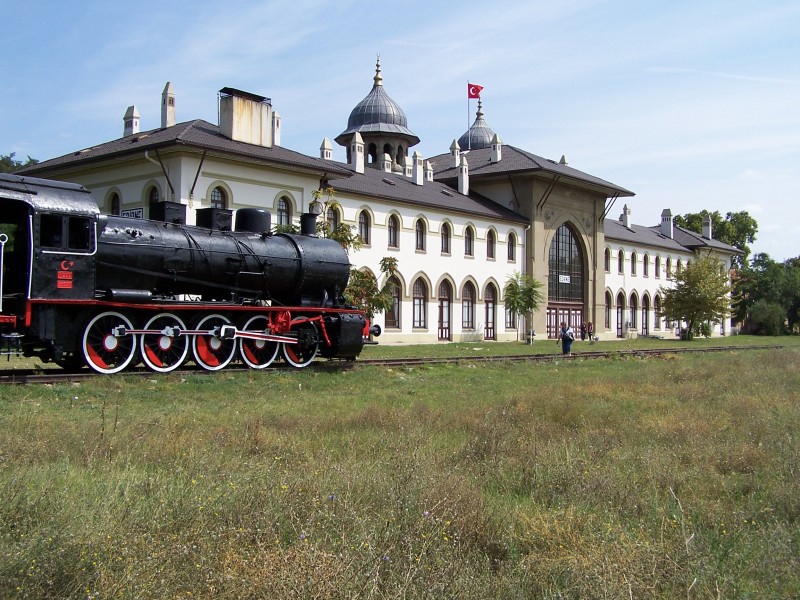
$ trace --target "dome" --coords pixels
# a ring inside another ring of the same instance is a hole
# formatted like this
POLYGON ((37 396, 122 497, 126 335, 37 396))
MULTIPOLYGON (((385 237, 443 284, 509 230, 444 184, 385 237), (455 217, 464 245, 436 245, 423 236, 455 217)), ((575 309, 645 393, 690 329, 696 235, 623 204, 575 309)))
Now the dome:
POLYGON ((373 89, 350 113, 347 129, 335 138, 336 142, 346 146, 355 132, 360 132, 365 139, 369 133, 381 133, 404 137, 410 146, 419 143, 419 138, 408 129, 406 115, 400 106, 390 98, 383 87, 379 61, 377 61, 373 89))
POLYGON ((491 147, 492 140, 496 133, 491 129, 483 118, 482 103, 479 98, 478 104, 478 108, 475 121, 469 129, 458 140, 459 147, 463 150, 473 150, 491 147))

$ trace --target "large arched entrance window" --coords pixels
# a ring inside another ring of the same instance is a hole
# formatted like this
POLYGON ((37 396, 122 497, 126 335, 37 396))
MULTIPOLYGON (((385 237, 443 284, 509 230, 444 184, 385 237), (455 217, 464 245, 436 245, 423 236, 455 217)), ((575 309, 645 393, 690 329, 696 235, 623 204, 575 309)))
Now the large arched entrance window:
POLYGON ((444 341, 449 341, 451 337, 450 323, 452 294, 452 288, 449 282, 445 280, 441 282, 439 290, 438 319, 438 339, 444 341))
POLYGON ((549 257, 548 297, 547 320, 548 338, 558 337, 558 329, 561 322, 565 322, 577 329, 584 320, 584 285, 585 277, 583 256, 578 237, 565 223, 557 229, 550 246, 549 257))
POLYGON ((485 315, 485 325, 484 338, 488 340, 492 340, 496 339, 495 325, 496 313, 496 298, 497 294, 495 286, 490 283, 486 288, 484 297, 485 315))

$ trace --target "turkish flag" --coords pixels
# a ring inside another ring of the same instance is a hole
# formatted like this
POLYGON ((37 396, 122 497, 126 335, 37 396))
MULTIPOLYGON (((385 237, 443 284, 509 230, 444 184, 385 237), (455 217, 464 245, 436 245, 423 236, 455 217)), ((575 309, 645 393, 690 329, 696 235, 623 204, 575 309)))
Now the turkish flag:
POLYGON ((476 98, 480 98, 480 94, 483 88, 484 87, 476 84, 468 83, 468 99, 476 98))

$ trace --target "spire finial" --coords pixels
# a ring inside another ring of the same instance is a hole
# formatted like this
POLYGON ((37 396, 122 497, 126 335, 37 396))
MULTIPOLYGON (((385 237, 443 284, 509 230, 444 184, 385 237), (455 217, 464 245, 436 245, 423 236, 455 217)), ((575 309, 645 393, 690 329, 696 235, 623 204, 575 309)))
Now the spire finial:
POLYGON ((376 64, 376 74, 374 77, 374 83, 377 87, 382 85, 382 80, 380 62, 380 56, 378 53, 376 64))
POLYGON ((476 115, 479 118, 483 117, 482 106, 482 99, 479 98, 478 101, 478 109, 476 115))

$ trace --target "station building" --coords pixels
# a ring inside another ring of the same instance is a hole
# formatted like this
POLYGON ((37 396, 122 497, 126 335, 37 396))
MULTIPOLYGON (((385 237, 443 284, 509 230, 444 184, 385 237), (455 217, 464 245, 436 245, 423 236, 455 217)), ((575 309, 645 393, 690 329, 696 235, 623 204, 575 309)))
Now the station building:
MULTIPOLYGON (((531 328, 537 340, 556 335, 559 322, 566 321, 576 328, 590 321, 599 339, 647 335, 672 336, 680 325, 659 319, 660 289, 673 285, 673 274, 700 254, 711 253, 727 272, 738 249, 714 240, 709 221, 700 235, 675 226, 668 208, 662 214, 662 222, 653 226, 634 225, 626 202, 617 220, 608 214, 634 192, 571 167, 565 159, 550 160, 506 144, 487 124, 480 101, 474 124, 450 145, 449 151, 426 159, 412 149, 420 140, 411 130, 404 110, 387 95, 378 63, 370 92, 355 106, 334 142, 345 147, 346 162, 335 161, 331 139, 323 138, 317 158, 281 146, 282 121, 269 98, 226 87, 219 91, 219 124, 198 119, 177 123, 175 93, 168 82, 161 96, 161 127, 141 131, 138 108, 130 106, 124 116, 122 137, 39 163, 23 173, 79 183, 91 190, 103 212, 224 229, 235 228, 237 209, 258 207, 270 213, 272 226, 297 224, 319 190, 334 190, 324 216, 333 226, 344 223, 358 231, 364 246, 349 256, 354 266, 379 276, 381 258, 397 258, 394 307, 374 320, 384 329, 382 343, 424 343, 440 341, 514 340, 531 328), (505 309, 503 292, 506 281, 520 271, 543 282, 544 305, 529 324, 505 309)), ((730 332, 729 321, 713 326, 713 336, 730 332)))

